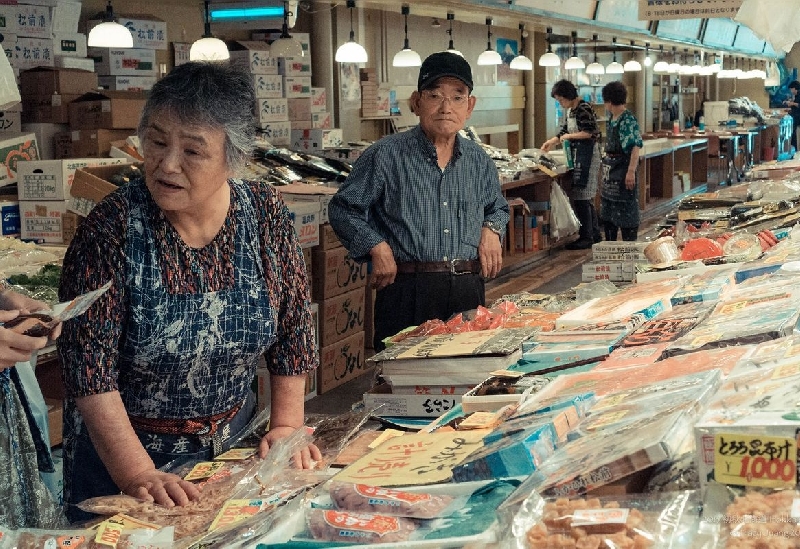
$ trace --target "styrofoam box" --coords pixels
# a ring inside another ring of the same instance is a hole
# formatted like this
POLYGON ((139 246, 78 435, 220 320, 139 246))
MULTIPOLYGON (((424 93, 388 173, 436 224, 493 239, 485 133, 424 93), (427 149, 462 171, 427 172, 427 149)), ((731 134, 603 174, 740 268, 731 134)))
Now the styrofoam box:
POLYGON ((54 34, 67 33, 77 33, 81 14, 82 3, 78 1, 59 0, 57 4, 50 8, 52 23, 52 31, 54 34))
POLYGON ((396 394, 388 392, 384 392, 376 387, 363 394, 363 401, 366 409, 373 409, 381 405, 380 414, 388 416, 411 417, 438 417, 457 406, 461 401, 461 395, 421 394, 396 394))
POLYGON ((583 264, 582 269, 582 282, 590 282, 598 280, 608 280, 613 282, 630 281, 634 280, 634 267, 632 262, 596 262, 594 261, 583 264))
POLYGON ((81 58, 69 56, 55 56, 54 66, 62 68, 79 69, 94 72, 95 70, 95 64, 93 58, 81 58))
POLYGON ((54 47, 53 39, 49 38, 28 37, 18 36, 14 50, 14 58, 9 60, 13 67, 21 70, 25 70, 40 66, 54 66, 54 58, 53 51, 54 47))
POLYGON ((269 56, 269 47, 264 41, 237 41, 235 45, 243 49, 238 49, 232 48, 230 52, 230 61, 231 65, 239 67, 253 74, 278 74, 277 58, 269 56))
POLYGON ((68 56, 80 58, 86 58, 87 54, 87 35, 79 33, 61 33, 53 35, 53 39, 54 45, 53 54, 57 56, 68 56))
POLYGON ((98 76, 98 81, 99 85, 106 89, 118 91, 145 91, 150 90, 157 81, 157 76, 98 76))
POLYGON ((288 121, 288 104, 286 98, 262 98, 257 100, 257 115, 260 123, 277 122, 283 122, 288 121))
POLYGON ((150 76, 157 76, 156 50, 148 49, 122 48, 124 49, 90 47, 87 54, 95 60, 95 69, 98 74, 105 75, 150 76))
POLYGON ((66 200, 70 198, 70 190, 76 169, 85 167, 123 164, 127 161, 122 158, 82 158, 80 159, 46 160, 19 162, 17 166, 18 192, 20 200, 40 201, 45 200, 66 200))
POLYGON ((53 33, 53 26, 51 16, 50 8, 44 6, 40 6, 21 4, 15 5, 0 5, 0 21, 5 21, 5 26, 0 25, 0 32, 8 32, 27 37, 50 38, 53 33))
POLYGON ((319 227, 320 221, 320 207, 319 202, 295 202, 287 201, 286 205, 290 211, 301 248, 306 248, 315 246, 319 244, 320 231, 319 227))

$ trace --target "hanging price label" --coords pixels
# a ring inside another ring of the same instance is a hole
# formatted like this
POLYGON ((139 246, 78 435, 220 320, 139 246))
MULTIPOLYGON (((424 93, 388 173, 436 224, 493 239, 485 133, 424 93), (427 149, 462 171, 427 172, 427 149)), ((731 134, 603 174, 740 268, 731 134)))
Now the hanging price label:
POLYGON ((714 479, 721 483, 742 486, 756 486, 773 488, 792 487, 797 484, 796 472, 797 446, 795 438, 779 437, 727 433, 714 435, 715 452, 714 463, 714 479))

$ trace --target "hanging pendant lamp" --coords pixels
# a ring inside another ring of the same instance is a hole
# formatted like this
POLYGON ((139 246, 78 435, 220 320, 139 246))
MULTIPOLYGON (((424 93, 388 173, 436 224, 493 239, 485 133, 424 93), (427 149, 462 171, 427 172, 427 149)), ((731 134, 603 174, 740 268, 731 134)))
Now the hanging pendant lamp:
POLYGON ((631 57, 623 66, 624 72, 634 72, 641 71, 642 67, 641 63, 636 60, 635 55, 635 50, 633 50, 635 43, 632 39, 630 42, 632 48, 631 57))
POLYGON ((612 40, 613 49, 612 58, 612 62, 605 68, 606 74, 620 74, 624 73, 624 69, 623 65, 618 62, 616 56, 617 52, 616 43, 616 37, 613 37, 612 40))
POLYGON ((454 13, 448 12, 447 15, 447 19, 449 22, 449 29, 446 31, 449 36, 449 40, 448 47, 446 51, 463 57, 462 52, 454 48, 453 33, 453 27, 454 13))
POLYGON ((547 51, 539 58, 538 62, 539 66, 548 67, 556 67, 560 65, 560 59, 557 54, 552 51, 552 46, 551 42, 552 36, 552 27, 547 27, 546 41, 547 43, 547 51))
POLYGON ((230 53, 225 43, 211 34, 210 21, 209 0, 205 0, 204 20, 205 27, 203 36, 192 44, 189 54, 190 61, 222 61, 230 58, 230 53))
POLYGON ((645 44, 645 56, 644 61, 643 63, 645 67, 650 67, 653 63, 652 59, 649 52, 650 44, 651 43, 647 42, 645 44))
POLYGON ((525 47, 525 38, 527 34, 524 24, 520 23, 519 25, 520 35, 520 48, 517 56, 512 59, 509 65, 511 69, 520 70, 532 70, 533 66, 532 62, 528 57, 524 55, 525 47))
POLYGON ((304 56, 302 44, 288 33, 288 20, 290 16, 295 15, 289 12, 288 2, 284 2, 284 15, 281 34, 278 39, 274 40, 270 45, 270 57, 296 58, 304 56))
POLYGON ((594 45, 594 61, 586 67, 586 74, 599 75, 605 74, 605 69, 603 65, 598 62, 597 53, 597 47, 598 35, 594 33, 593 37, 594 45))
POLYGON ((401 12, 404 17, 404 30, 405 36, 403 49, 395 54, 392 65, 396 67, 420 67, 422 62, 419 54, 415 51, 410 49, 408 35, 408 25, 407 21, 410 10, 408 5, 403 5, 401 8, 401 12))
POLYGON ((111 0, 109 0, 105 11, 102 15, 103 22, 93 27, 90 31, 87 40, 87 45, 91 47, 124 48, 133 48, 133 36, 130 30, 124 26, 116 22, 111 0))
POLYGON ((358 63, 365 63, 369 60, 367 53, 363 46, 356 42, 353 27, 353 10, 355 7, 355 0, 347 0, 346 5, 350 12, 350 29, 349 40, 340 46, 337 50, 335 56, 335 61, 339 62, 358 63))
POLYGON ((572 56, 565 62, 564 69, 567 70, 573 70, 582 69, 586 66, 584 61, 578 56, 577 51, 577 31, 571 31, 572 49, 572 56))
POLYGON ((498 65, 502 64, 502 59, 499 53, 492 48, 491 39, 492 35, 491 28, 493 20, 489 17, 486 18, 487 32, 487 50, 480 54, 477 61, 477 65, 498 65))
POLYGON ((653 69, 654 73, 660 74, 664 74, 668 72, 668 68, 669 66, 664 57, 663 49, 663 45, 659 45, 659 57, 658 61, 654 64, 653 69))

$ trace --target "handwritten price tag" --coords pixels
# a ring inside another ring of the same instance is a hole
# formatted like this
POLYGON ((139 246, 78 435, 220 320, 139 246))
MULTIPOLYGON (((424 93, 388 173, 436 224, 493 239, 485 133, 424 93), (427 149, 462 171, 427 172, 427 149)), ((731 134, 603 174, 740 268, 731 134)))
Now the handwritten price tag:
POLYGON ((794 438, 739 434, 715 434, 714 439, 714 476, 716 481, 726 484, 742 486, 755 486, 773 488, 793 487, 796 483, 796 470, 797 446, 794 438))

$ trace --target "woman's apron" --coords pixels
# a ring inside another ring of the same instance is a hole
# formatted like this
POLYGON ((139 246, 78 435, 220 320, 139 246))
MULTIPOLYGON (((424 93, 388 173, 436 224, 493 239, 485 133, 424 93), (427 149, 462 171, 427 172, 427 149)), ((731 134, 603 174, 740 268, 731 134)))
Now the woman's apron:
POLYGON ((627 189, 625 182, 627 171, 630 163, 631 153, 623 151, 620 134, 620 123, 613 125, 609 123, 610 128, 608 132, 605 149, 605 154, 602 160, 603 176, 603 185, 601 191, 601 206, 600 219, 622 228, 634 228, 639 226, 640 218, 638 203, 638 176, 633 190, 627 189))
MULTIPOLYGON (((593 139, 581 139, 579 140, 570 140, 570 146, 573 157, 573 178, 570 195, 573 200, 594 200, 597 192, 598 181, 601 159, 598 143, 593 139)), ((576 133, 582 130, 578 129, 576 117, 567 115, 567 133, 576 133)))
MULTIPOLYGON (((225 451, 254 415, 255 407, 251 386, 258 360, 276 339, 276 311, 272 310, 259 248, 260 234, 254 196, 242 181, 231 180, 232 199, 235 210, 234 283, 232 288, 197 294, 170 294, 164 286, 160 257, 147 204, 153 202, 144 185, 132 196, 126 243, 126 293, 130 296, 127 324, 119 358, 119 389, 121 397, 139 439, 158 468, 178 458, 182 461, 211 459, 215 454, 225 451), (225 369, 223 376, 216 372, 225 369)), ((119 492, 95 450, 79 414, 75 410, 74 432, 68 434, 72 444, 65 443, 65 501, 74 504, 91 497, 119 492)), ((69 509, 73 521, 83 517, 69 509)), ((175 233, 176 245, 184 245, 175 233)))

